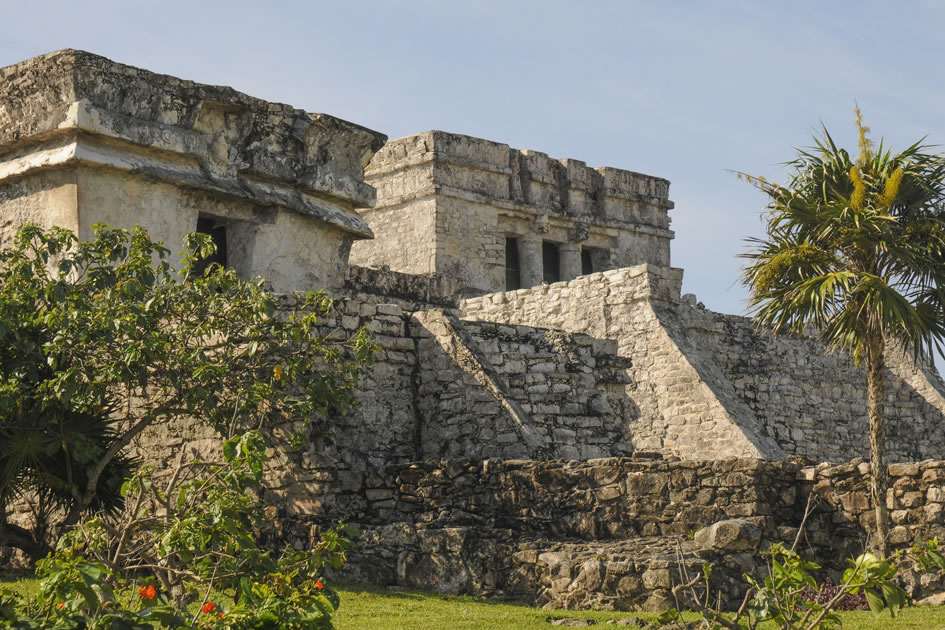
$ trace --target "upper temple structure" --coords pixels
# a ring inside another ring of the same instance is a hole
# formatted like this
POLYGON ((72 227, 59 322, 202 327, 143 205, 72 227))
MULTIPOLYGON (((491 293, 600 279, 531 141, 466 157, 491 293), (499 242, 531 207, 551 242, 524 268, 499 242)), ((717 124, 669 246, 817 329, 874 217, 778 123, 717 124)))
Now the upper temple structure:
POLYGON ((180 250, 185 233, 198 230, 210 232, 219 245, 218 258, 247 277, 266 276, 278 291, 342 286, 351 242, 373 235, 354 209, 375 203, 374 189, 363 182, 363 168, 386 139, 384 135, 331 116, 316 114, 246 96, 230 88, 204 85, 127 66, 81 51, 63 50, 0 69, 0 243, 25 222, 67 227, 86 239, 97 222, 125 228, 140 223, 175 252, 180 250))
POLYGON ((554 159, 541 152, 512 149, 508 145, 461 135, 432 131, 388 142, 375 156, 366 173, 366 181, 377 190, 377 206, 360 211, 376 235, 374 241, 355 244, 350 259, 353 264, 388 267, 393 270, 412 274, 443 274, 456 279, 465 287, 482 292, 505 291, 570 280, 585 274, 647 263, 658 266, 670 266, 670 232, 668 212, 674 205, 668 198, 668 180, 614 168, 591 168, 576 159, 554 159))

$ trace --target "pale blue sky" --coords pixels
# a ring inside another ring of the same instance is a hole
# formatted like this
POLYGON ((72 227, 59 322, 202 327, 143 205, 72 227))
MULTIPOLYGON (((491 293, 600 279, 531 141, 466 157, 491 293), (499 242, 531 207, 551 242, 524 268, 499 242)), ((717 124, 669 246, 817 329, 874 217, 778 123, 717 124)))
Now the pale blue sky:
POLYGON ((743 313, 745 294, 737 282, 744 237, 761 233, 762 196, 725 171, 733 168, 783 181, 786 173, 777 165, 791 158, 823 121, 842 144, 855 146, 852 109, 857 101, 874 133, 901 149, 925 134, 931 143, 945 143, 945 1, 885 2, 801 1, 781 2, 451 1, 219 2, 135 1, 29 2, 1 0, 0 66, 64 47, 82 48, 122 62, 202 82, 230 85, 251 95, 341 117, 398 137, 429 129, 459 132, 588 162, 640 171, 670 179, 674 229, 673 264, 686 269, 684 287, 715 311, 743 313))

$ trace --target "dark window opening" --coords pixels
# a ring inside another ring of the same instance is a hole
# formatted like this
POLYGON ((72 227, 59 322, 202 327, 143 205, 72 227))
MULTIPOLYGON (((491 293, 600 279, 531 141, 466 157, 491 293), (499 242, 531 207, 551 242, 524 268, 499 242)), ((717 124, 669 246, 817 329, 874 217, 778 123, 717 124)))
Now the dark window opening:
POLYGON ((521 288, 521 280, 518 245, 518 239, 511 237, 506 237, 505 242, 505 267, 506 273, 505 290, 516 290, 521 288))
POLYGON ((581 255, 582 275, 590 274, 594 272, 594 267, 590 249, 582 248, 581 255))
POLYGON ((547 241, 543 241, 542 251, 543 269, 543 282, 552 283, 560 281, 560 258, 559 247, 557 243, 547 241))
POLYGON ((216 251, 208 257, 197 261, 192 268, 192 275, 203 275, 207 268, 212 264, 216 263, 223 267, 226 267, 227 257, 227 251, 226 230, 225 226, 215 219, 207 217, 199 217, 197 223, 196 232, 209 235, 211 239, 216 246, 216 251))

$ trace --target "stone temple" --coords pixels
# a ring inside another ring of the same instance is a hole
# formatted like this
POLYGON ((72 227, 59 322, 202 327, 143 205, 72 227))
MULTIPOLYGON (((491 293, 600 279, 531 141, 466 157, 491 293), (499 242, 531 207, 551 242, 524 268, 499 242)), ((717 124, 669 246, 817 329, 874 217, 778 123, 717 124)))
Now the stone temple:
MULTIPOLYGON (((248 277, 265 276, 279 293, 326 288, 337 302, 324 324, 326 333, 370 328, 382 350, 359 386, 359 405, 347 415, 311 419, 317 437, 303 453, 277 449, 268 491, 280 507, 279 535, 304 546, 320 524, 345 515, 364 526, 367 544, 351 562, 355 576, 376 582, 509 597, 558 606, 655 606, 671 584, 672 538, 730 516, 753 521, 767 540, 790 535, 809 494, 819 493, 831 510, 812 518, 812 545, 833 550, 861 537, 870 518, 861 462, 840 464, 868 454, 865 375, 844 354, 827 354, 818 339, 760 334, 745 317, 715 313, 680 292, 683 271, 670 264, 669 181, 438 130, 394 140, 348 121, 116 63, 84 51, 63 50, 0 69, 0 244, 27 222, 68 227, 86 238, 95 222, 125 227, 139 223, 174 251, 188 231, 206 231, 218 245, 218 261, 248 277)), ((945 517, 945 464, 938 462, 945 450, 945 386, 934 370, 891 351, 886 375, 890 452, 896 489, 890 497, 896 534, 903 542, 941 530, 945 517)), ((208 443, 206 428, 174 423, 153 428, 138 447, 159 466, 186 445, 208 443)), ((744 569, 737 557, 729 571, 737 577, 744 569)))
POLYGON ((379 193, 375 207, 361 211, 376 238, 355 244, 349 262, 367 266, 384 265, 395 271, 412 274, 439 274, 454 278, 473 291, 492 293, 572 280, 580 275, 648 263, 657 266, 669 266, 671 233, 667 211, 674 206, 668 199, 669 181, 613 168, 589 168, 582 161, 553 159, 540 152, 515 150, 506 145, 471 137, 432 131, 389 142, 375 155, 364 177, 379 193))

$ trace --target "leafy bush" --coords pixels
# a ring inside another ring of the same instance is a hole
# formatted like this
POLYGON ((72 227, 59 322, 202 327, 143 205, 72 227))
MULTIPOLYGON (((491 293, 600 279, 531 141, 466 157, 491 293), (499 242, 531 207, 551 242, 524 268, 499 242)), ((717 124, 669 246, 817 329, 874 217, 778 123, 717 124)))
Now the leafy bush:
POLYGON ((248 432, 223 443, 224 462, 181 461, 168 480, 160 484, 145 467, 122 486, 128 508, 118 517, 102 515, 79 524, 59 541, 56 552, 37 564, 40 595, 31 601, 7 591, 0 594, 0 623, 19 628, 55 628, 127 629, 196 627, 236 629, 261 628, 331 628, 331 617, 340 603, 324 575, 325 567, 341 568, 355 528, 343 525, 324 534, 320 543, 307 552, 288 549, 277 555, 258 547, 257 534, 270 515, 255 495, 262 477, 266 443, 256 432, 248 432))
POLYGON ((173 418, 201 418, 226 437, 243 427, 264 427, 287 416, 307 419, 313 412, 340 409, 351 403, 353 386, 362 364, 370 359, 372 344, 365 330, 350 340, 332 340, 317 335, 316 322, 331 303, 322 292, 299 296, 303 305, 293 317, 279 316, 277 299, 262 281, 241 280, 233 271, 211 264, 201 275, 192 275, 193 266, 211 254, 215 246, 206 235, 190 234, 179 275, 167 260, 168 250, 148 237, 144 229, 120 230, 95 225, 93 240, 81 243, 67 229, 26 226, 15 236, 12 247, 0 251, 0 546, 16 546, 37 560, 50 550, 45 541, 57 539, 84 516, 100 510, 113 514, 122 507, 119 488, 138 464, 124 453, 127 446, 152 423, 173 418), (36 527, 27 530, 6 521, 7 505, 29 499, 36 527))
POLYGON ((700 602, 693 588, 702 581, 707 589, 711 569, 706 569, 689 583, 675 586, 672 593, 685 601, 715 627, 722 627, 734 630, 752 630, 766 621, 786 630, 816 630, 839 626, 841 622, 835 611, 845 609, 859 598, 865 599, 868 608, 876 612, 888 611, 892 617, 909 601, 906 593, 895 581, 897 569, 893 562, 880 559, 868 552, 849 560, 850 567, 844 572, 841 584, 826 587, 818 584, 811 572, 821 568, 818 564, 803 559, 793 550, 775 542, 763 554, 768 560, 768 575, 761 581, 745 576, 750 586, 741 607, 733 617, 727 617, 720 611, 700 602))

